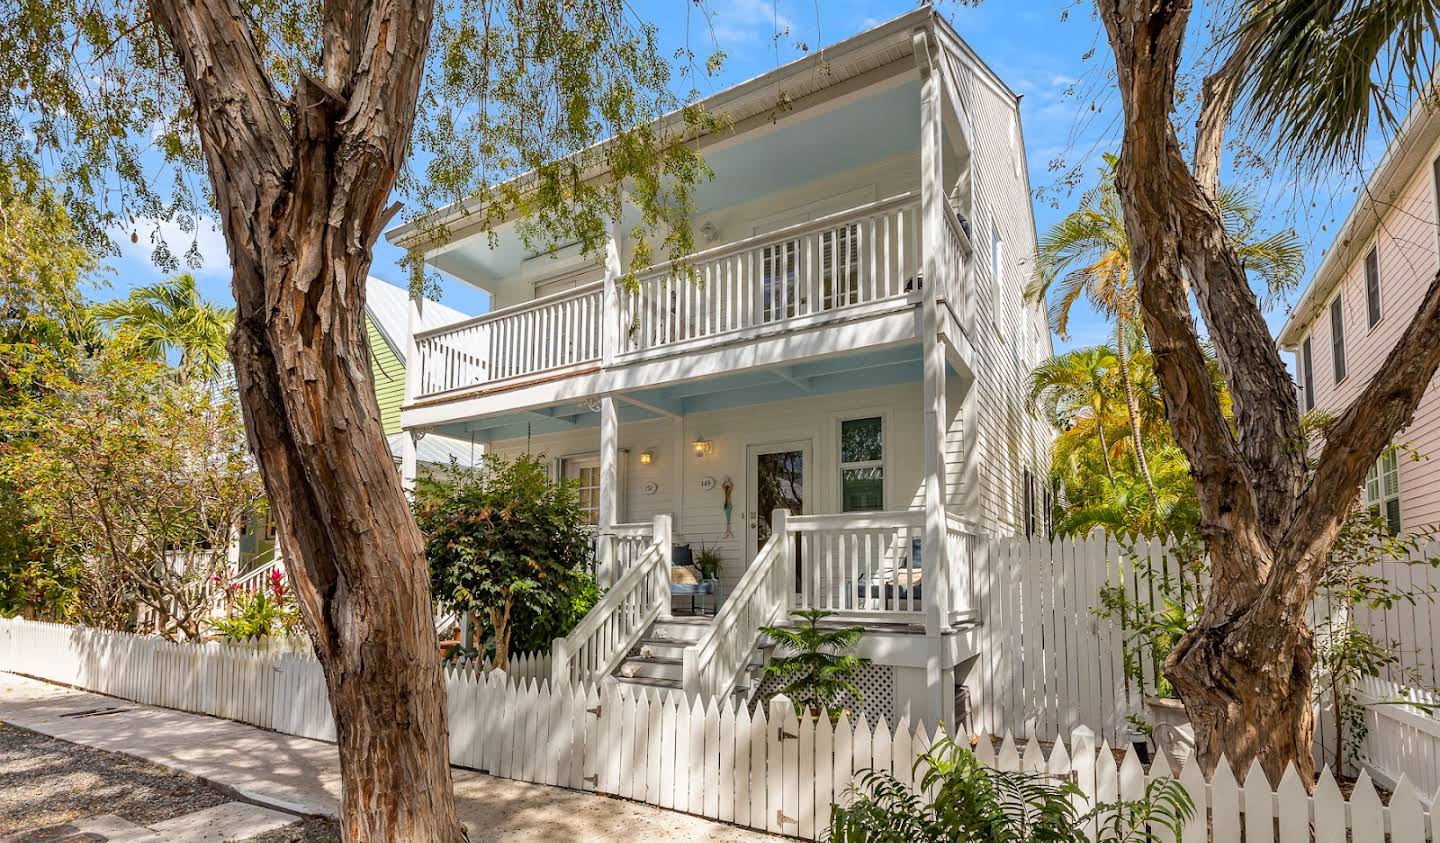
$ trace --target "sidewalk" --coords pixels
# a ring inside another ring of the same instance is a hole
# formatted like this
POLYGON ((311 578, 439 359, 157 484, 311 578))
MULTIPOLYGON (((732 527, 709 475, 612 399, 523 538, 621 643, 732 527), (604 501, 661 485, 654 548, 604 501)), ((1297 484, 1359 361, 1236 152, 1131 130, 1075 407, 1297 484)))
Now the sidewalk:
MULTIPOLYGON (((283 735, 230 721, 148 706, 56 686, 7 673, 0 673, 0 721, 67 741, 107 751, 126 754, 193 775, 263 804, 298 813, 334 815, 339 808, 340 781, 336 748, 331 744, 283 735)), ((453 770, 459 816, 471 829, 471 839, 526 843, 530 841, 713 841, 717 843, 775 843, 779 838, 651 806, 594 794, 497 778, 466 770, 453 770)))

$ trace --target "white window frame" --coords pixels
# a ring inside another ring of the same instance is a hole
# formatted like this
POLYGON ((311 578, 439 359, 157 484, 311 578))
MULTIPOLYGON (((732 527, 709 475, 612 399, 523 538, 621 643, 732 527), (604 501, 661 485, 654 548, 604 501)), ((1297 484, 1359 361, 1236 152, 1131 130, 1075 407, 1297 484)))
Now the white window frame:
POLYGON ((1332 360, 1332 374, 1334 384, 1338 386, 1349 377, 1346 343, 1345 318, 1343 310, 1343 286, 1342 291, 1338 291, 1327 307, 1327 317, 1331 333, 1330 341, 1332 360))
MULTIPOLYGON (((628 490, 627 483, 629 448, 618 448, 617 453, 617 480, 615 518, 617 523, 626 523, 627 514, 628 490)), ((598 468, 600 464, 600 455, 599 450, 568 453, 556 458, 553 463, 554 477, 558 479, 572 479, 566 473, 567 464, 593 464, 598 468)), ((597 495, 597 507, 600 500, 597 495)), ((597 508, 597 523, 599 513, 597 508)))
POLYGON ((1304 412, 1311 412, 1316 406, 1313 365, 1313 348, 1312 335, 1307 335, 1301 342, 1297 356, 1297 368, 1299 372, 1302 395, 1301 406, 1304 412))
POLYGON ((1362 259, 1362 274, 1365 291, 1366 312, 1368 329, 1373 331, 1384 319, 1384 299, 1378 242, 1372 240, 1362 259), (1370 260, 1373 255, 1375 266, 1375 306, 1373 314, 1370 307, 1370 260))
POLYGON ((1393 500, 1396 508, 1396 523, 1390 524, 1396 534, 1403 526, 1401 507, 1402 492, 1400 478, 1398 449, 1389 445, 1368 469, 1363 489, 1363 501, 1367 508, 1388 520, 1388 506, 1393 500))
POLYGON ((890 499, 890 475, 888 460, 890 451, 886 438, 890 429, 889 413, 874 411, 872 412, 855 412, 836 417, 834 424, 834 438, 836 463, 835 482, 836 503, 835 512, 845 512, 844 483, 844 473, 847 469, 866 468, 879 468, 881 472, 881 502, 878 510, 853 510, 854 512, 877 511, 886 511, 887 503, 890 499), (843 426, 845 422, 869 420, 879 418, 881 426, 881 456, 879 460, 870 460, 847 462, 843 459, 843 426))

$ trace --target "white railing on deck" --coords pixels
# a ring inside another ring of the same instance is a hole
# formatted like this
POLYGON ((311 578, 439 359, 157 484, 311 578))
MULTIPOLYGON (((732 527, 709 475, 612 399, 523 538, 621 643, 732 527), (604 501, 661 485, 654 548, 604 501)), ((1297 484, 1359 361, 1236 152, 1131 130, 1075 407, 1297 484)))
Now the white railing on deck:
POLYGON ((653 522, 613 524, 607 533, 612 544, 612 563, 616 576, 620 576, 629 570, 653 542, 654 528, 653 522))
POLYGON ((973 327, 972 299, 974 285, 967 282, 968 267, 973 254, 972 241, 960 224, 958 216, 947 199, 944 204, 945 230, 939 245, 939 262, 945 267, 944 274, 947 280, 944 288, 938 291, 939 296, 963 330, 970 331, 973 327))
POLYGON ((902 296, 918 285, 920 266, 918 201, 914 194, 906 194, 705 251, 689 258, 694 276, 665 267, 640 273, 636 288, 622 295, 622 352, 640 352, 829 314, 849 307, 902 296))
POLYGON ((656 516, 652 540, 645 551, 602 597, 567 637, 555 640, 552 652, 553 680, 557 683, 597 682, 613 671, 656 618, 668 614, 670 605, 670 565, 671 533, 669 516, 656 516))
POLYGON ((925 572, 923 558, 924 512, 917 509, 892 512, 850 513, 831 515, 792 516, 787 522, 789 531, 799 536, 800 582, 796 598, 799 608, 823 609, 847 615, 858 614, 875 619, 914 622, 923 617, 925 572))
POLYGON ((947 512, 946 536, 948 561, 950 572, 951 612, 961 615, 963 619, 972 619, 975 615, 975 608, 978 604, 975 574, 977 558, 981 551, 978 527, 952 512, 947 512))
POLYGON ((718 612, 706 633, 694 644, 683 652, 682 678, 684 692, 691 698, 711 699, 731 692, 741 674, 751 663, 761 635, 760 628, 781 621, 789 605, 794 582, 793 542, 785 528, 788 513, 779 509, 772 517, 773 533, 718 612))
POLYGON ((601 358, 603 282, 591 282, 580 287, 493 312, 473 319, 416 334, 415 344, 421 367, 418 395, 431 395, 486 383, 542 373, 597 361, 601 358))

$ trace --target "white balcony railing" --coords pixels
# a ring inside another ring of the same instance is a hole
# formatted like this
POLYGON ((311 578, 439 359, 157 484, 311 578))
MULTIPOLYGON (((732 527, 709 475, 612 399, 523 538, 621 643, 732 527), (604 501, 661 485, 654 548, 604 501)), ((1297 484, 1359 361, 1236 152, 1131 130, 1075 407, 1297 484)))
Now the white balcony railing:
POLYGON ((600 361, 601 353, 601 318, 604 282, 599 281, 451 325, 416 334, 415 345, 421 368, 417 397, 431 395, 491 382, 550 372, 600 361))
POLYGON ((920 268, 918 200, 914 194, 906 194, 698 253, 690 259, 688 272, 659 268, 639 274, 636 288, 622 296, 622 352, 635 352, 714 340, 725 335, 777 325, 792 327, 797 320, 810 320, 854 306, 902 296, 915 287, 920 268))
MULTIPOLYGON (((686 271, 677 272, 668 265, 640 272, 633 288, 617 292, 614 319, 606 319, 604 280, 454 324, 415 333, 415 347, 420 369, 411 400, 491 383, 552 374, 598 365, 607 352, 622 360, 683 352, 722 342, 738 334, 790 330, 861 312, 867 305, 903 299, 922 284, 918 195, 908 193, 763 235, 728 244, 692 255, 686 271)), ((958 256, 953 239, 945 245, 958 256)))

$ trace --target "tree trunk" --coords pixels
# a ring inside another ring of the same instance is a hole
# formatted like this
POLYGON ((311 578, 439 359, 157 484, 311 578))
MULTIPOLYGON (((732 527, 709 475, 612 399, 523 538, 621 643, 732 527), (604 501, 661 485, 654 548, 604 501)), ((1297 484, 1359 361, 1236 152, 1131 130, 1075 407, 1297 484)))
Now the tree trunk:
POLYGON ((1157 490, 1148 463, 1139 424, 1139 408, 1130 374, 1130 366, 1124 319, 1117 322, 1117 357, 1124 393, 1133 446, 1136 456, 1137 466, 1145 483, 1157 517, 1159 504, 1157 490))
POLYGON ((1109 448, 1103 428, 1104 418, 1103 405, 1096 408, 1097 436, 1100 448, 1102 463, 1108 481, 1112 488, 1116 484, 1109 456, 1109 448))
POLYGON ((170 37, 195 105, 195 116, 232 262, 237 318, 230 342, 249 441, 260 465, 290 579, 324 672, 337 731, 343 788, 341 827, 345 841, 461 841, 466 835, 456 816, 448 756, 445 689, 437 652, 423 545, 383 434, 371 380, 363 301, 371 247, 394 211, 386 207, 413 123, 434 2, 331 2, 323 5, 323 80, 299 78, 286 116, 279 95, 267 76, 237 0, 151 0, 151 10, 170 37))
MULTIPOLYGON (((1440 274, 1432 280, 1411 323, 1370 382, 1330 427, 1311 473, 1293 387, 1211 193, 1187 166, 1172 124, 1179 59, 1191 8, 1189 0, 1160 3, 1131 0, 1096 0, 1114 54, 1124 114, 1124 132, 1117 180, 1146 329, 1175 439, 1188 457, 1200 507, 1200 528, 1209 555, 1211 582, 1201 618, 1170 655, 1166 668, 1195 724, 1201 765, 1211 771, 1222 752, 1237 770, 1258 759, 1274 783, 1292 761, 1307 787, 1313 784, 1311 691, 1312 633, 1304 617, 1326 567, 1328 552, 1369 468, 1396 433, 1406 427, 1440 364, 1440 274), (1190 304, 1190 288, 1208 327, 1231 394, 1235 430, 1219 406, 1190 304)), ((1214 136, 1224 125, 1212 115, 1201 124, 1214 136)), ((1200 172, 1212 184, 1216 162, 1201 161, 1200 172)), ((1216 156, 1221 145, 1213 139, 1203 146, 1216 156)), ((1206 102, 1201 108, 1229 108, 1229 102, 1206 102)), ((1207 85, 1208 92, 1235 88, 1228 85, 1207 85)), ((1226 62, 1226 73, 1238 73, 1235 63, 1226 62)), ((1235 49, 1251 49, 1243 37, 1235 49)))

